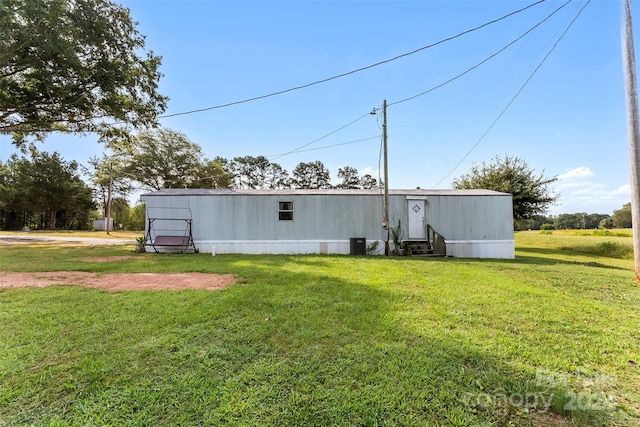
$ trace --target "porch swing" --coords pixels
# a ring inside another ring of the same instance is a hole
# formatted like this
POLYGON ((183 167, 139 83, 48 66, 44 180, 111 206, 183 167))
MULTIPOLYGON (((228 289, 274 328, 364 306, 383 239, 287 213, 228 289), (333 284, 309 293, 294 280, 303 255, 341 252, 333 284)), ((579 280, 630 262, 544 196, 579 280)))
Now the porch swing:
POLYGON ((168 252, 197 253, 199 252, 194 243, 193 236, 193 222, 190 208, 156 207, 147 207, 147 232, 145 238, 145 244, 152 247, 155 252, 168 252))

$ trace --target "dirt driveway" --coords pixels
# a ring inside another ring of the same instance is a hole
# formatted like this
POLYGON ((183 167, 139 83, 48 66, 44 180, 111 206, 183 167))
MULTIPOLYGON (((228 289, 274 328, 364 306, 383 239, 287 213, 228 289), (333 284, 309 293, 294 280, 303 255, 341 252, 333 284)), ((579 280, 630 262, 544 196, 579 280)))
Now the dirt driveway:
POLYGON ((100 274, 84 272, 70 272, 60 271, 58 272, 44 272, 24 273, 0 272, 0 288, 43 287, 54 285, 75 285, 114 291, 145 290, 170 290, 193 289, 216 290, 224 288, 235 282, 235 277, 230 274, 221 275, 217 274, 195 273, 171 273, 167 274, 145 273, 126 274, 122 273, 112 274, 100 274))
POLYGON ((60 242, 79 243, 95 245, 109 245, 136 244, 135 240, 120 239, 114 238, 98 238, 84 237, 62 236, 36 235, 38 234, 31 235, 26 233, 24 234, 12 234, 6 235, 0 234, 0 244, 38 243, 49 242, 60 242))
MULTIPOLYGON (((111 274, 101 274, 82 272, 59 271, 57 272, 38 272, 26 273, 0 272, 0 288, 43 287, 54 285, 66 285, 83 286, 113 291, 146 290, 170 290, 193 289, 216 290, 221 289, 235 283, 235 278, 232 274, 178 273, 159 274, 153 273, 139 273, 127 274, 123 273, 111 274)), ((73 242, 94 245, 134 244, 136 241, 98 238, 20 235, 0 235, 0 244, 15 244, 41 242, 73 242)), ((121 261, 129 257, 112 257, 103 259, 93 258, 81 259, 80 261, 102 262, 121 261)))

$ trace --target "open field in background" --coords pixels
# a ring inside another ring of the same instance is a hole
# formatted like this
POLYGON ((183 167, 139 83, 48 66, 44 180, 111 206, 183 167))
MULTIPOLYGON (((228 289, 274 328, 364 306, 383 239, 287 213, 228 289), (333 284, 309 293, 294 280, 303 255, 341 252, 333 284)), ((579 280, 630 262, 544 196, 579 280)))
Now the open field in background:
POLYGON ((534 232, 517 233, 516 260, 427 259, 335 256, 237 256, 133 254, 131 246, 103 247, 44 244, 0 246, 0 271, 84 271, 101 273, 188 272, 235 274, 239 282, 221 291, 149 291, 111 292, 68 286, 0 290, 0 425, 346 425, 521 426, 590 425, 635 426, 640 424, 640 366, 640 286, 634 282, 633 262, 625 251, 631 241, 630 237, 581 235, 554 231, 551 235, 534 232), (101 257, 132 256, 125 261, 97 262, 101 257))
POLYGON ((568 260, 584 261, 587 257, 593 262, 601 261, 610 265, 633 269, 633 242, 630 230, 555 230, 548 234, 539 231, 521 232, 516 233, 516 250, 521 256, 531 252, 538 256, 568 260))

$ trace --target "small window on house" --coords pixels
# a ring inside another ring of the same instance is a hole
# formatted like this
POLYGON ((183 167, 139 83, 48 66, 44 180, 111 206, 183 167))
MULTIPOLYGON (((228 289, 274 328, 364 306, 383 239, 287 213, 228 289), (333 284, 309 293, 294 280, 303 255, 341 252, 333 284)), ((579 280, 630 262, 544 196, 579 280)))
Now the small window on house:
POLYGON ((284 220, 284 221, 288 220, 289 221, 293 220, 293 202, 291 201, 281 201, 279 202, 278 203, 278 219, 282 221, 284 220))

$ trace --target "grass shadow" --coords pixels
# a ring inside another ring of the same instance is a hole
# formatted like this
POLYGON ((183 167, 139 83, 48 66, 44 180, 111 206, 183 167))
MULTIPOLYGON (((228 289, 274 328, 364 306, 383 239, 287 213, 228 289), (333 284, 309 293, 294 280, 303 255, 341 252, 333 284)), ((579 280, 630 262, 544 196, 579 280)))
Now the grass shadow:
POLYGON ((550 265, 558 264, 575 265, 582 265, 590 267, 604 268, 618 270, 628 270, 629 268, 622 267, 609 264, 612 260, 617 261, 619 260, 610 258, 594 255, 590 256, 586 254, 577 252, 571 252, 566 250, 539 248, 518 248, 516 252, 516 258, 511 262, 527 264, 550 265), (589 258, 595 261, 577 261, 582 258, 589 258), (573 260, 565 258, 574 258, 573 260), (528 255, 520 255, 524 253, 528 255))
MULTIPOLYGON (((94 290, 63 288, 13 290, 0 294, 5 313, 0 315, 0 332, 5 343, 0 362, 0 381, 8 392, 1 401, 0 418, 16 424, 54 424, 63 425, 106 424, 175 425, 179 424, 306 425, 530 425, 532 412, 541 412, 560 402, 557 389, 540 385, 535 371, 516 367, 495 348, 488 348, 484 340, 467 340, 456 328, 473 328, 481 319, 468 318, 469 325, 456 322, 465 314, 424 292, 426 280, 388 283, 380 279, 381 272, 397 263, 381 264, 379 259, 336 257, 270 256, 266 257, 224 256, 205 259, 201 256, 171 256, 160 259, 166 269, 177 272, 192 269, 222 273, 231 272, 245 279, 245 284, 220 291, 146 292, 123 292, 116 295, 94 290)), ((609 413, 591 415, 598 422, 609 413)))

